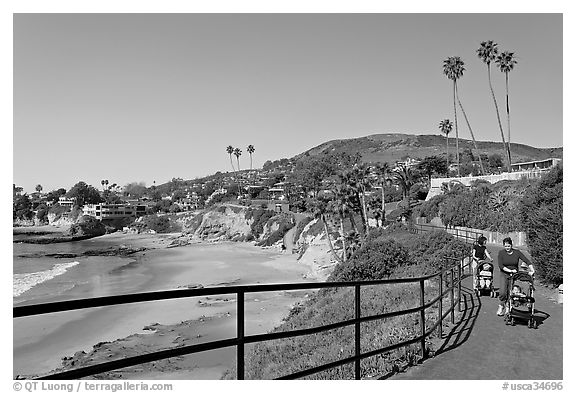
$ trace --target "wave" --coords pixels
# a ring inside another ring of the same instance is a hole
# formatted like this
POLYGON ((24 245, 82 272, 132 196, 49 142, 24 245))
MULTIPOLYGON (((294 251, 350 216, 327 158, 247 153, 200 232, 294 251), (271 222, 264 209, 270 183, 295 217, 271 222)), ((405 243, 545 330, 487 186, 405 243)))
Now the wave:
POLYGON ((63 274, 70 268, 79 264, 79 262, 76 261, 68 263, 56 264, 52 269, 44 271, 30 273, 16 274, 13 275, 13 297, 17 297, 39 284, 54 278, 55 277, 63 274))

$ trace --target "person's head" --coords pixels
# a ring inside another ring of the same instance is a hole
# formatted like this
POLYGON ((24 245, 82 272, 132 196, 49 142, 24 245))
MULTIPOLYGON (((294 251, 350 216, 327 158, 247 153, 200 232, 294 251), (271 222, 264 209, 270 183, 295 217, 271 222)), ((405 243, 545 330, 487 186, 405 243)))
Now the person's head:
POLYGON ((488 264, 484 264, 482 269, 486 271, 489 271, 490 270, 490 266, 488 264))
POLYGON ((506 251, 509 252, 512 248, 512 241, 510 237, 507 237, 503 239, 503 245, 506 251))
POLYGON ((481 235, 478 239, 478 244, 482 246, 486 243, 487 239, 486 237, 482 236, 481 235))
POLYGON ((512 293, 516 294, 521 293, 521 289, 519 285, 514 285, 512 289, 512 293))

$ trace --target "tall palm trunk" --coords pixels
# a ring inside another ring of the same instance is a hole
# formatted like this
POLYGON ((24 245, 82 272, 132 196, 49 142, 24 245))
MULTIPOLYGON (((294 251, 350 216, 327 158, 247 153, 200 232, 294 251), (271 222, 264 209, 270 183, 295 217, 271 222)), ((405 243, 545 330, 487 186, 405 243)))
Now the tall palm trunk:
POLYGON ((511 141, 510 120, 509 99, 509 93, 508 76, 508 72, 505 73, 506 85, 506 99, 507 121, 507 129, 508 133, 507 150, 508 158, 510 166, 509 167, 509 171, 511 171, 511 164, 512 166, 511 160, 510 139, 511 141))
POLYGON ((232 155, 233 154, 229 154, 231 165, 234 172, 236 171, 236 170, 233 165, 233 161, 231 157, 232 155))
POLYGON ((345 235, 344 228, 344 215, 342 214, 340 214, 340 234, 342 239, 342 243, 343 249, 342 258, 343 262, 346 262, 347 258, 346 249, 345 235))
POLYGON ((453 97, 454 111, 455 121, 456 143, 456 152, 457 170, 457 174, 459 178, 460 176, 460 170, 459 149, 459 141, 458 126, 457 119, 456 98, 456 81, 454 78, 453 85, 453 97))
POLYGON ((459 105, 463 114, 469 130, 473 141, 474 147, 478 155, 482 175, 486 175, 484 169, 480 155, 475 138, 463 106, 459 98, 457 87, 456 88, 456 94, 459 105))
POLYGON ((341 262, 341 260, 337 254, 335 250, 331 240, 327 223, 324 214, 322 214, 320 218, 322 220, 324 227, 325 232, 327 239, 327 241, 330 247, 331 251, 335 258, 338 262, 341 262))
POLYGON ((366 205, 365 198, 364 186, 361 186, 361 198, 363 213, 364 218, 365 222, 365 230, 367 236, 369 233, 369 225, 367 211, 366 205))
POLYGON ((353 212, 351 211, 349 211, 348 215, 351 226, 354 231, 354 232, 358 233, 358 229, 356 223, 354 219, 353 212))
POLYGON ((511 161, 509 151, 509 147, 506 143, 506 141, 502 127, 498 106, 491 80, 490 64, 488 64, 488 74, 489 84, 491 92, 496 111, 499 128, 501 135, 503 145, 506 156, 507 161, 508 171, 511 171, 511 161))
MULTIPOLYGON (((448 132, 446 135, 447 157, 447 171, 449 167, 449 147, 448 132)), ((448 176, 448 173, 447 174, 448 176)))
POLYGON ((384 188, 385 184, 383 181, 381 190, 382 206, 382 218, 381 216, 382 227, 384 227, 385 217, 385 193, 384 188))
POLYGON ((241 196, 241 188, 240 183, 239 174, 238 172, 240 171, 239 162, 239 156, 237 156, 237 163, 238 171, 236 177, 238 185, 238 188, 239 196, 241 196))

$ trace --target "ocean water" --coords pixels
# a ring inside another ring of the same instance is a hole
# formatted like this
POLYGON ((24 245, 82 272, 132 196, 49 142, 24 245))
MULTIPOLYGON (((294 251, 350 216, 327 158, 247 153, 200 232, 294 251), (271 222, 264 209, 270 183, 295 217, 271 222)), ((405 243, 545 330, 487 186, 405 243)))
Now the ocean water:
POLYGON ((122 267, 135 262, 137 258, 127 258, 100 256, 81 256, 85 251, 106 249, 123 244, 121 239, 115 238, 107 239, 90 239, 77 242, 46 244, 13 243, 13 304, 18 305, 67 300, 74 297, 72 293, 74 289, 81 285, 87 288, 92 286, 93 290, 85 294, 89 296, 99 296, 106 293, 104 286, 113 284, 118 278, 114 276, 114 272, 118 273, 122 267), (79 256, 72 258, 55 258, 50 254, 75 254, 79 256))

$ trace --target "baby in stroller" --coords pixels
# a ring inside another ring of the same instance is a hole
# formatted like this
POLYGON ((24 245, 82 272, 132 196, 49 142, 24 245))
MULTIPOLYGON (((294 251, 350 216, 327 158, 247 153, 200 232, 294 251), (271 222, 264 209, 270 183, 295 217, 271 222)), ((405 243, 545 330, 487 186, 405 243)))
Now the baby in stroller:
POLYGON ((493 287, 493 274, 494 268, 492 263, 488 262, 483 262, 481 261, 477 267, 475 284, 475 288, 479 297, 486 292, 489 292, 491 297, 495 297, 496 295, 495 289, 493 287))
POLYGON ((534 319, 534 289, 532 276, 525 272, 520 272, 512 275, 510 279, 512 279, 505 316, 506 324, 511 325, 515 325, 517 321, 522 320, 527 321, 528 328, 536 328, 536 322, 534 319))
POLYGON ((479 236, 471 251, 472 261, 473 280, 476 292, 480 296, 483 292, 490 291, 490 296, 495 296, 496 294, 492 286, 494 266, 486 260, 493 261, 486 247, 487 238, 483 236, 479 236))

